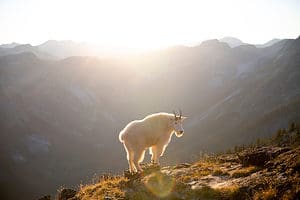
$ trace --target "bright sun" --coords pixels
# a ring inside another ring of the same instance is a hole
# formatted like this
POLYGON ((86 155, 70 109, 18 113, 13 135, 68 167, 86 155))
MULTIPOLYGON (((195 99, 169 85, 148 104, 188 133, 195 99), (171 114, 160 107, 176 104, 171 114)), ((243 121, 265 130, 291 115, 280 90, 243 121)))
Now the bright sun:
MULTIPOLYGON (((108 47, 119 48, 125 48, 135 50, 143 50, 159 48, 173 45, 191 43, 204 39, 203 36, 208 35, 213 38, 219 36, 215 28, 223 25, 219 23, 222 13, 223 8, 216 7, 212 1, 180 1, 168 0, 160 1, 154 0, 150 1, 134 0, 121 1, 113 0, 107 1, 96 0, 92 1, 70 1, 72 2, 63 1, 58 11, 56 6, 56 14, 57 22, 64 18, 65 23, 59 23, 65 35, 72 35, 75 40, 86 40, 90 42, 94 42, 108 47), (215 10, 215 14, 210 14, 211 10, 215 10), (68 15, 64 14, 67 7, 68 15)), ((228 14, 224 16, 230 17, 228 14)))
MULTIPOLYGON (((145 50, 159 48, 186 42, 193 31, 190 29, 193 21, 189 20, 195 14, 197 7, 188 13, 174 1, 162 1, 158 2, 152 1, 90 1, 88 7, 83 12, 81 9, 83 4, 79 3, 74 5, 73 16, 76 16, 73 26, 77 23, 81 24, 82 29, 76 31, 76 39, 80 40, 85 37, 89 40, 93 42, 115 48, 128 48, 134 50, 145 50), (77 11, 81 10, 82 14, 76 15, 77 11)), ((200 19, 196 20, 201 24, 206 23, 200 19)))

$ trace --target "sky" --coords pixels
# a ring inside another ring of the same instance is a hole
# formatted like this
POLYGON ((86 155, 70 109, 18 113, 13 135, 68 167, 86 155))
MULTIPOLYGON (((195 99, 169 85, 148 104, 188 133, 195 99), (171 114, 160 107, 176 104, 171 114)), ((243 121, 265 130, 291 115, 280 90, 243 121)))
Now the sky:
POLYGON ((247 43, 256 44, 262 44, 274 38, 297 38, 300 34, 300 0, 252 0, 248 1, 240 0, 184 0, 180 1, 172 0, 0 0, 0 44, 14 42, 38 45, 50 39, 57 40, 70 40, 97 44, 104 47, 142 49, 140 50, 159 48, 176 45, 192 45, 208 39, 219 39, 226 36, 236 37, 247 43))

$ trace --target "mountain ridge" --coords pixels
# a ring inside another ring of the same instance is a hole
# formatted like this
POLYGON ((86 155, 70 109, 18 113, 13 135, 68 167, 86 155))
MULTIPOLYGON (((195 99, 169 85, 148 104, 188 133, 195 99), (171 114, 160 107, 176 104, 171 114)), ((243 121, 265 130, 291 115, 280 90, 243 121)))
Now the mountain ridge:
MULTIPOLYGON (((42 59, 60 60, 68 57, 77 56, 86 56, 113 57, 117 57, 124 54, 126 52, 119 52, 114 54, 112 50, 105 51, 103 47, 86 43, 81 43, 75 42, 71 40, 49 40, 41 44, 35 46, 28 44, 21 44, 13 42, 9 44, 4 44, 0 45, 0 56, 2 55, 15 54, 25 52, 32 52, 42 59)), ((273 39, 263 44, 251 44, 243 43, 240 39, 233 37, 225 37, 218 40, 219 41, 228 44, 232 48, 233 48, 245 45, 253 45, 258 48, 265 48, 273 45, 282 40, 280 39, 273 39)), ((216 41, 216 38, 211 40, 205 40, 200 43, 200 45, 194 45, 193 47, 201 46, 201 44, 205 46, 205 43, 210 43, 208 42, 216 41)), ((169 47, 165 49, 175 48, 177 47, 169 47)), ((180 45, 183 47, 187 47, 189 46, 180 45)))

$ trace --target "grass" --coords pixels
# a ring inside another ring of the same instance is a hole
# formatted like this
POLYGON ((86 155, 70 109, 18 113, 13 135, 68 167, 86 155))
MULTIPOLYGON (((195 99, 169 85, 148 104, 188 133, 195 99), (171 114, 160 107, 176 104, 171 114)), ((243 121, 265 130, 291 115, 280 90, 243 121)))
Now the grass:
POLYGON ((256 192, 253 198, 255 200, 271 200, 276 199, 276 193, 277 193, 276 189, 270 187, 270 188, 267 189, 262 191, 256 192))
POLYGON ((240 169, 235 170, 232 172, 231 173, 231 177, 235 178, 244 177, 248 176, 255 172, 259 170, 259 168, 255 166, 247 166, 249 167, 245 167, 240 169))
POLYGON ((240 187, 236 185, 230 185, 232 186, 228 186, 223 188, 217 189, 218 193, 219 191, 221 195, 224 199, 244 199, 242 198, 241 197, 239 191, 240 187))
POLYGON ((234 185, 230 186, 218 189, 214 189, 208 186, 205 186, 201 188, 194 190, 189 193, 188 199, 203 199, 207 200, 224 199, 239 199, 239 187, 234 185))
POLYGON ((98 200, 103 199, 107 197, 111 197, 112 199, 116 198, 121 198, 125 197, 125 194, 121 187, 125 187, 125 186, 128 181, 126 178, 118 176, 113 176, 111 177, 107 177, 102 179, 97 183, 89 185, 82 186, 81 185, 80 190, 76 196, 80 199, 83 200, 100 199, 98 200))
POLYGON ((212 174, 212 175, 217 176, 225 176, 229 175, 229 173, 225 171, 220 169, 217 169, 213 171, 212 174))
POLYGON ((219 176, 224 175, 227 173, 221 170, 220 171, 220 167, 218 163, 210 161, 206 161, 202 162, 199 162, 193 165, 193 170, 192 170, 180 178, 180 181, 184 182, 188 182, 192 181, 197 180, 200 178, 214 173, 214 175, 219 176))

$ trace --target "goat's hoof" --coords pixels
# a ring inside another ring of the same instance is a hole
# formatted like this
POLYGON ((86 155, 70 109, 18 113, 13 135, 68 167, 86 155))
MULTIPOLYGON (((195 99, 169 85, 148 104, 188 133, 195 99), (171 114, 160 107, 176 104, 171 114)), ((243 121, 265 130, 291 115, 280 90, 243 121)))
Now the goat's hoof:
POLYGON ((125 170, 124 172, 124 176, 125 178, 129 178, 133 176, 132 175, 133 173, 128 170, 125 170))
POLYGON ((150 164, 155 165, 159 164, 158 163, 153 161, 153 159, 150 163, 150 164))

